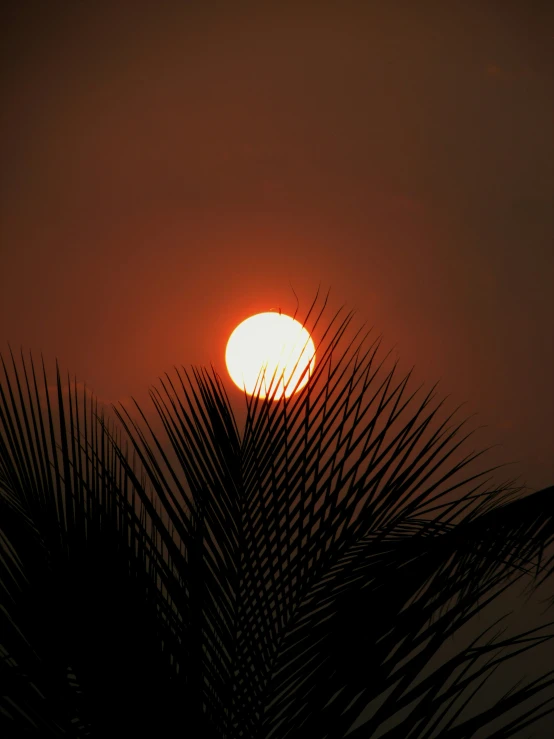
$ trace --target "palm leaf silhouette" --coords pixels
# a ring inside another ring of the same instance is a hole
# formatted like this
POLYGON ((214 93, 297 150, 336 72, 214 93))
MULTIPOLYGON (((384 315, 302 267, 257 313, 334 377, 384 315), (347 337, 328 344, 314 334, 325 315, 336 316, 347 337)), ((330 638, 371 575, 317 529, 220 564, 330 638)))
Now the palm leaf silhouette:
POLYGON ((117 425, 99 411, 97 401, 69 381, 66 396, 57 367, 57 410, 51 406, 44 361, 40 386, 32 360, 18 368, 10 349, 12 378, 2 357, 4 379, 0 386, 1 643, 3 684, 0 723, 4 736, 85 737, 149 732, 156 736, 340 739, 347 734, 353 737, 468 737, 517 706, 522 712, 490 736, 509 738, 552 710, 547 699, 529 711, 525 704, 554 685, 554 670, 505 697, 471 719, 455 723, 469 699, 503 662, 554 637, 538 629, 503 640, 476 641, 418 682, 426 665, 450 637, 519 578, 533 572, 535 588, 552 575, 552 558, 542 561, 554 538, 553 488, 510 501, 521 489, 510 481, 483 491, 492 468, 457 479, 483 452, 453 460, 469 434, 453 443, 464 422, 447 426, 456 411, 440 424, 432 390, 412 409, 416 392, 404 398, 410 374, 394 384, 396 365, 382 377, 383 364, 375 361, 380 338, 368 346, 360 331, 339 351, 354 314, 335 314, 324 332, 319 327, 328 299, 316 315, 317 295, 303 323, 320 331, 316 368, 304 389, 287 399, 247 398, 245 431, 240 433, 222 382, 213 368, 167 375, 150 394, 168 440, 163 442, 137 404, 140 420, 113 406, 117 425), (377 706, 364 722, 352 728, 369 704, 377 706))

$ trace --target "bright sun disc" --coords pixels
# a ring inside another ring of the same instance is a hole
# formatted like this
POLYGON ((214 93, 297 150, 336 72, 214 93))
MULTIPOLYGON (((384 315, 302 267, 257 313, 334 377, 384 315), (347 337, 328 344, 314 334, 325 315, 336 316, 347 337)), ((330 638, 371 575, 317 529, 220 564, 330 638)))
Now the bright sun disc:
POLYGON ((267 312, 251 316, 238 325, 232 333, 226 347, 225 360, 230 377, 237 386, 251 395, 259 392, 259 397, 264 398, 268 395, 276 400, 290 396, 304 387, 313 371, 315 360, 315 346, 307 330, 297 321, 289 316, 273 312, 267 312), (309 364, 309 369, 302 375, 309 364))

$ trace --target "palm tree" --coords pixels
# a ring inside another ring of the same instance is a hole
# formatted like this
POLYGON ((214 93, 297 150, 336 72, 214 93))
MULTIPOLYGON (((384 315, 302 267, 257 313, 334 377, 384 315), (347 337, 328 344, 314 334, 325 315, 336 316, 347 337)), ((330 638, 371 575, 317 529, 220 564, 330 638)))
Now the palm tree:
MULTIPOLYGON (((316 370, 303 389, 287 400, 246 398, 246 428, 240 433, 224 385, 213 368, 166 375, 150 393, 169 442, 163 443, 138 405, 139 422, 125 408, 113 406, 117 425, 75 381, 64 390, 56 361, 56 399, 50 397, 44 362, 39 383, 32 358, 17 366, 10 347, 12 378, 2 357, 4 378, 0 384, 1 647, 2 693, 0 728, 3 737, 89 737, 132 736, 134 732, 159 737, 270 738, 300 737, 340 739, 362 714, 366 719, 348 737, 464 738, 504 716, 504 727, 486 736, 510 737, 551 711, 552 697, 527 711, 526 703, 552 689, 554 671, 504 697, 474 717, 456 723, 468 692, 474 692, 507 660, 554 637, 536 629, 503 641, 476 641, 421 679, 424 669, 450 637, 519 578, 533 572, 535 589, 552 573, 552 558, 543 563, 545 550, 554 542, 553 487, 510 501, 521 489, 510 481, 483 491, 489 469, 466 476, 479 451, 453 462, 462 442, 452 443, 464 422, 447 427, 455 411, 439 424, 432 389, 407 417, 401 417, 419 390, 404 398, 410 373, 394 386, 395 367, 378 380, 384 364, 374 365, 381 337, 368 346, 360 329, 336 357, 354 313, 336 313, 318 341, 316 370)), ((316 316, 317 295, 303 323, 318 332, 328 298, 316 316)))

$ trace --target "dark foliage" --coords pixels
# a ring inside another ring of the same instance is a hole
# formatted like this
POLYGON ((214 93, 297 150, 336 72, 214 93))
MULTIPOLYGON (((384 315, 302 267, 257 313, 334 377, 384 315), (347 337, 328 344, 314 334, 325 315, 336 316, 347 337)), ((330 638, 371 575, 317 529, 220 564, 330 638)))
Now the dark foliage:
POLYGON ((5 365, 0 390, 0 627, 1 673, 0 734, 5 737, 107 737, 111 736, 289 738, 341 739, 372 700, 380 704, 349 737, 468 739, 489 722, 504 716, 505 726, 490 736, 509 738, 550 710, 554 671, 510 693, 471 720, 458 721, 458 712, 493 671, 515 655, 554 637, 536 630, 501 642, 480 640, 421 679, 424 668, 451 635, 524 574, 533 571, 535 587, 552 574, 552 561, 543 556, 554 540, 554 487, 510 501, 521 490, 508 482, 484 491, 489 470, 467 474, 479 452, 454 461, 462 441, 455 438, 465 422, 448 426, 453 414, 439 424, 439 405, 431 410, 434 388, 418 403, 404 395, 410 374, 395 384, 396 364, 381 380, 375 358, 380 342, 356 336, 337 352, 353 316, 335 315, 323 333, 319 326, 327 300, 316 317, 317 296, 303 324, 321 334, 315 372, 302 390, 287 400, 248 398, 246 427, 240 434, 222 383, 215 371, 178 371, 150 392, 170 443, 152 432, 143 413, 140 426, 124 408, 116 409, 117 426, 98 410, 97 402, 74 384, 65 394, 58 369, 54 408, 43 364, 41 382, 32 361, 5 365), (526 703, 538 695, 546 700, 529 711, 526 703))

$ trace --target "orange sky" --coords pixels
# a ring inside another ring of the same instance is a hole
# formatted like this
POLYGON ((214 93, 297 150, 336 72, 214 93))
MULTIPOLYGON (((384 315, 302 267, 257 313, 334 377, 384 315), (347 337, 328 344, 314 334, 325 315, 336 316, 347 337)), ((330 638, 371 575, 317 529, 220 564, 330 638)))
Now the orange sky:
POLYGON ((145 398, 148 386, 174 365, 215 365, 222 374, 225 343, 234 326, 248 315, 279 306, 292 314, 296 305, 290 280, 305 313, 320 282, 324 293, 330 287, 334 308, 345 303, 384 336, 387 351, 395 342, 405 367, 416 364, 418 382, 435 383, 489 426, 486 443, 502 443, 503 460, 520 460, 513 472, 534 488, 554 482, 553 215, 552 14, 545 3, 204 3, 18 4, 2 13, 0 192, 0 352, 21 346, 85 380, 102 399, 145 398))

